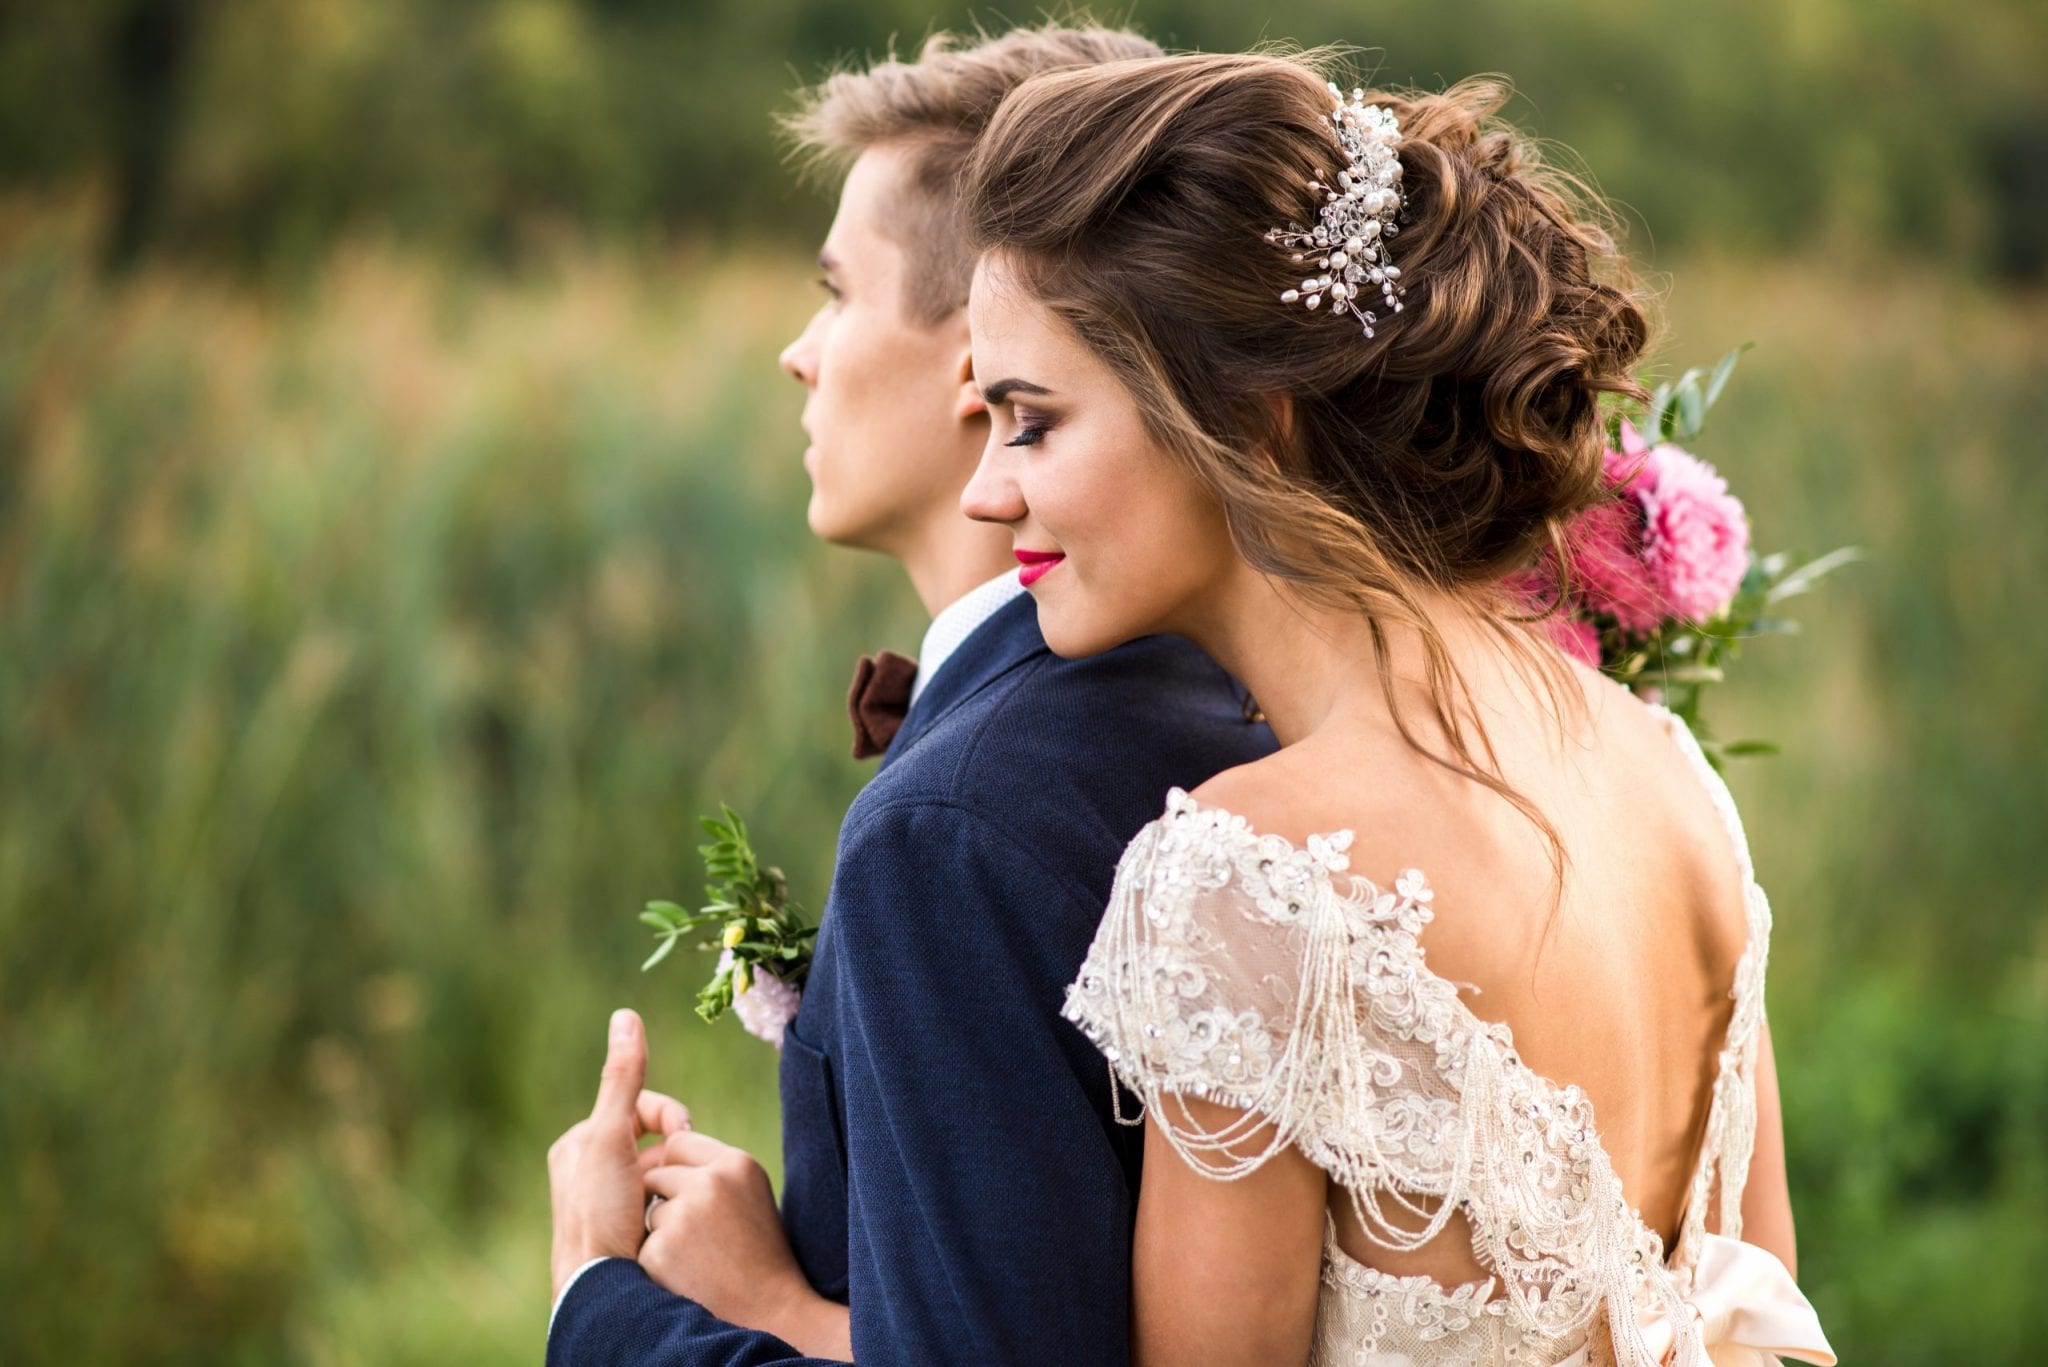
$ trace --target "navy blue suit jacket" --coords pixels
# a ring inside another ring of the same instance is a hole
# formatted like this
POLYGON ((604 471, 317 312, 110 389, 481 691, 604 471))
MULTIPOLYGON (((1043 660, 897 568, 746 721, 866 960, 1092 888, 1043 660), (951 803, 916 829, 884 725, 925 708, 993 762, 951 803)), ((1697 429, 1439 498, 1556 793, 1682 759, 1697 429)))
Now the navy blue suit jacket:
MULTIPOLYGON (((1142 1131, 1113 1123, 1107 1064, 1058 1010, 1099 923, 1119 856, 1135 831, 1162 811, 1166 792, 1272 751, 1269 729, 1245 719, 1241 688, 1189 643, 1153 637, 1088 660, 1062 661, 1046 649, 1028 596, 1011 602, 968 638, 932 679, 841 827, 836 870, 800 1012, 786 1035, 781 1067, 785 1162, 782 1219, 800 1266, 819 1293, 850 1304, 853 1351, 860 1364, 1126 1364, 1130 1255, 1142 1131)), ((734 1326, 654 1284, 633 1260, 611 1259, 586 1271, 561 1302, 546 1354, 550 1367, 755 1367, 813 1362, 774 1336, 734 1326)))

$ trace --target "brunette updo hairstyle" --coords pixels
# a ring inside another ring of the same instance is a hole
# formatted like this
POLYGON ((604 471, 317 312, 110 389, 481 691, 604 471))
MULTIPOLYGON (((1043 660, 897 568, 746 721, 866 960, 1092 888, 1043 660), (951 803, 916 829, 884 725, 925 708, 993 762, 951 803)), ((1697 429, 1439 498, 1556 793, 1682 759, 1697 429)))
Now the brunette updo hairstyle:
MULTIPOLYGON (((1465 687, 1415 591, 1451 591, 1483 604, 1502 641, 1561 680, 1562 660, 1533 644, 1499 582, 1560 540, 1565 521, 1602 498, 1602 394, 1644 397, 1633 375, 1648 329, 1596 195, 1541 161, 1533 143, 1494 117, 1510 93, 1501 82, 1468 79, 1441 93, 1367 91, 1398 117, 1406 203, 1388 249, 1407 293, 1395 314, 1368 288, 1362 303, 1379 314, 1369 339, 1356 320, 1279 299, 1314 270, 1264 238, 1269 229, 1317 224, 1321 198, 1307 186, 1344 168, 1321 54, 1183 55, 1034 77, 1005 99, 969 162, 962 194, 970 235, 1122 378, 1152 434, 1216 493, 1246 561, 1327 603, 1357 606, 1383 646, 1386 622, 1411 625, 1426 643, 1430 700, 1453 755, 1422 746, 1395 705, 1395 719, 1413 746, 1514 801, 1549 837, 1560 875, 1563 851, 1549 823, 1474 755, 1458 703, 1465 687)), ((1395 704, 1383 648, 1381 683, 1395 704)))

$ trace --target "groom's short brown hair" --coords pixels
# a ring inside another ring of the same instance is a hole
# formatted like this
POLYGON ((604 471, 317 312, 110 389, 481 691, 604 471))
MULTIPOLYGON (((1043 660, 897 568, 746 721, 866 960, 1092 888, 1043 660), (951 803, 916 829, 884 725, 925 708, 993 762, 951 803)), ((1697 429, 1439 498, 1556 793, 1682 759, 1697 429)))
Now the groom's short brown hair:
POLYGON ((1005 95, 1029 78, 1053 70, 1161 55, 1159 46, 1133 32, 1098 27, 1049 25, 1015 30, 967 45, 943 31, 928 38, 914 63, 888 59, 863 71, 841 71, 801 94, 798 109, 781 122, 808 164, 842 170, 868 148, 898 144, 910 149, 910 173, 896 233, 911 268, 905 274, 906 315, 926 325, 938 323, 966 303, 974 262, 959 213, 957 188, 966 159, 1005 95))

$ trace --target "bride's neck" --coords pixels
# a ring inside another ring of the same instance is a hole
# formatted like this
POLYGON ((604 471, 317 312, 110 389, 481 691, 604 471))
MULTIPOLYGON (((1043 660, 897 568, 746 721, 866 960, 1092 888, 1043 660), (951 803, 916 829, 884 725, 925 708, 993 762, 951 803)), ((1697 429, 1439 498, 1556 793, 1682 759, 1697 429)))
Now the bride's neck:
MULTIPOLYGON (((1380 679, 1379 651, 1384 648, 1405 709, 1411 702, 1426 705, 1427 653, 1422 632, 1405 623, 1382 618, 1376 644, 1371 620, 1360 608, 1323 606, 1270 576, 1250 572, 1213 601, 1213 609, 1189 635, 1253 694, 1283 747, 1334 728, 1381 727, 1389 721, 1389 704, 1380 679)), ((1486 629, 1468 603, 1448 594, 1422 590, 1417 596, 1423 612, 1455 662, 1467 659, 1486 629)))

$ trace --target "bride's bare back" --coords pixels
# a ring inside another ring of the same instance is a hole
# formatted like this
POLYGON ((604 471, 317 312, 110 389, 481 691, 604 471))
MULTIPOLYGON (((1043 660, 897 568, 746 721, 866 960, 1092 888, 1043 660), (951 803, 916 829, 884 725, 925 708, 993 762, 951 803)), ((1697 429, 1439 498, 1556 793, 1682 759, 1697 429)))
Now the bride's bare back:
MULTIPOLYGON (((1219 775, 1194 796, 1246 816, 1253 826, 1300 843, 1315 833, 1352 830, 1352 869, 1390 886, 1396 869, 1419 868, 1435 887, 1435 916, 1420 940, 1432 971, 1468 990, 1466 1003, 1482 1020, 1509 1024, 1524 1062, 1544 1078, 1578 1084, 1592 1100, 1604 1144, 1631 1203, 1668 1244, 1674 1237, 1701 1140, 1718 1053, 1729 1024, 1735 967, 1747 941, 1743 884, 1735 853, 1708 793, 1657 717, 1630 694, 1589 670, 1574 668, 1583 713, 1567 697, 1562 726, 1527 680, 1495 669, 1472 672, 1501 776, 1548 818, 1562 841, 1567 862, 1560 902, 1548 842, 1529 820, 1494 793, 1416 753, 1391 726, 1326 728, 1258 763, 1219 775)), ((1466 1241, 1448 1237, 1426 1252, 1394 1255, 1371 1244, 1342 1199, 1334 1201, 1347 1252, 1387 1271, 1463 1281, 1483 1274, 1466 1241)))

